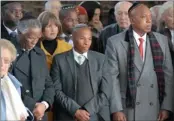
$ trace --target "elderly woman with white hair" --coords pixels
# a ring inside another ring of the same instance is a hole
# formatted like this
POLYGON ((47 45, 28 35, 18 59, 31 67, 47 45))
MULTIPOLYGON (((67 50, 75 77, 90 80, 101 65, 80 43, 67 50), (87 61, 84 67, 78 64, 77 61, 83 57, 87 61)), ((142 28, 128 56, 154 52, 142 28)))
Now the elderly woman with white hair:
POLYGON ((0 63, 1 69, 0 67, 1 85, 0 95, 1 103, 1 115, 0 120, 26 120, 29 115, 31 116, 31 115, 25 107, 22 101, 21 96, 21 84, 14 76, 9 73, 8 72, 9 69, 12 62, 15 60, 16 56, 16 50, 14 46, 9 40, 1 39, 0 42, 0 63))

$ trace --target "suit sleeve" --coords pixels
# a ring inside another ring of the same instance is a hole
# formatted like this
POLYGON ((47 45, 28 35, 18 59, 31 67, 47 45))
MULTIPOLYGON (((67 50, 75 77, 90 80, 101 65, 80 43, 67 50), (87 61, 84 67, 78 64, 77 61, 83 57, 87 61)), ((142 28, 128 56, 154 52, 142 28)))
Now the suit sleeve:
POLYGON ((58 103, 73 116, 74 116, 76 112, 81 106, 77 104, 74 100, 70 98, 66 95, 64 93, 62 90, 62 82, 60 78, 61 74, 60 76, 61 71, 60 73, 60 68, 58 62, 56 58, 56 55, 53 59, 53 63, 51 69, 51 76, 53 80, 55 88, 55 93, 56 93, 55 97, 55 101, 58 103))
POLYGON ((106 51, 105 53, 108 59, 108 63, 109 73, 111 74, 111 78, 113 82, 113 85, 112 92, 111 96, 109 100, 110 104, 110 111, 111 113, 118 112, 123 110, 121 98, 120 89, 120 84, 118 76, 119 76, 119 65, 118 61, 117 56, 118 55, 116 49, 115 49, 111 40, 112 39, 108 39, 107 48, 106 46, 106 51))
POLYGON ((174 75, 172 65, 171 57, 168 44, 167 42, 168 42, 166 37, 162 38, 164 39, 163 42, 165 43, 163 43, 165 47, 164 60, 163 67, 165 82, 165 90, 166 96, 165 94, 164 100, 162 104, 161 109, 170 110, 168 111, 173 111, 173 100, 174 102, 173 98, 174 100, 173 95, 174 92, 173 87, 174 77, 173 77, 174 75))
POLYGON ((53 84, 53 82, 50 76, 50 74, 47 66, 46 59, 47 58, 44 58, 45 68, 46 72, 45 70, 45 89, 43 93, 42 100, 40 101, 46 101, 49 105, 48 109, 46 110, 50 110, 52 105, 54 101, 55 91, 53 84))
POLYGON ((91 114, 98 113, 99 111, 102 107, 102 106, 107 105, 109 105, 109 102, 108 101, 110 96, 111 90, 110 90, 112 86, 111 79, 110 81, 109 76, 107 72, 107 59, 105 59, 104 62, 102 69, 103 69, 102 72, 102 78, 99 86, 97 87, 99 87, 98 92, 93 98, 86 103, 83 107, 84 108, 91 114))

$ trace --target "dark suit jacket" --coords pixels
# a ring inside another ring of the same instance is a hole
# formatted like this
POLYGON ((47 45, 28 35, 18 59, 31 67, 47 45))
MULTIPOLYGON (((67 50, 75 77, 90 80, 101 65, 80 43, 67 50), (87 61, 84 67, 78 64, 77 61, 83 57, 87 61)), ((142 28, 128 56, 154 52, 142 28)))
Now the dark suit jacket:
POLYGON ((4 21, 1 21, 1 38, 6 39, 12 42, 15 46, 15 47, 19 47, 19 43, 18 42, 16 37, 16 40, 12 39, 8 33, 6 29, 2 23, 4 21))
POLYGON ((77 80, 76 81, 75 66, 75 62, 72 49, 70 51, 57 55, 54 57, 52 66, 51 71, 51 76, 55 84, 56 97, 55 98, 55 106, 54 112, 55 120, 73 120, 74 115, 77 109, 81 108, 85 108, 90 114, 91 115, 96 114, 101 116, 104 120, 109 121, 110 119, 110 115, 108 99, 111 93, 112 83, 111 85, 111 80, 108 79, 110 75, 107 75, 107 65, 105 60, 105 56, 99 53, 93 51, 89 51, 88 54, 89 69, 90 71, 91 84, 93 93, 93 98, 88 101, 85 105, 81 106, 76 102, 75 98, 76 84, 75 84, 77 80))
MULTIPOLYGON (((55 91, 53 85, 53 83, 50 76, 49 77, 49 72, 47 67, 45 55, 43 51, 39 48, 38 47, 34 47, 30 54, 31 64, 31 82, 32 88, 31 86, 32 92, 32 96, 28 94, 31 93, 31 90, 27 90, 24 88, 28 85, 23 84, 22 93, 22 98, 25 105, 27 107, 32 111, 34 109, 36 102, 46 101, 49 105, 49 109, 53 103, 54 99, 55 91)), ((15 77, 20 81, 23 80, 23 81, 26 80, 26 82, 29 75, 28 74, 23 67, 25 66, 25 59, 21 57, 20 59, 22 52, 19 48, 18 50, 18 55, 16 60, 13 65, 12 72, 15 77)))
POLYGON ((1 21, 1 38, 8 39, 10 39, 10 36, 7 31, 3 24, 3 21, 1 21))
POLYGON ((109 25, 104 28, 101 32, 99 38, 99 43, 101 47, 99 51, 99 52, 104 53, 105 51, 108 38, 112 36, 121 32, 122 31, 119 27, 117 23, 115 23, 110 25, 109 25))

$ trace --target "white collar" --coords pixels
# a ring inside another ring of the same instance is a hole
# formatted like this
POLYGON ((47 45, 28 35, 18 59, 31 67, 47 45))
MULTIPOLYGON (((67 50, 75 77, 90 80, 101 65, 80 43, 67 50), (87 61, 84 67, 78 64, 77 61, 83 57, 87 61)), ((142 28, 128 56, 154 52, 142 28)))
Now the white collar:
MULTIPOLYGON (((63 38, 67 36, 65 33, 63 33, 59 36, 63 38)), ((73 34, 69 35, 69 36, 73 36, 71 35, 73 34)))
POLYGON ((17 28, 13 31, 6 26, 5 25, 3 21, 3 24, 7 31, 9 35, 13 32, 19 33, 17 31, 17 28))
POLYGON ((139 35, 133 30, 133 35, 136 41, 139 41, 139 38, 143 38, 144 41, 146 41, 146 39, 147 33, 145 33, 142 37, 139 35))
POLYGON ((82 55, 87 59, 88 59, 87 54, 89 52, 86 52, 82 54, 79 53, 73 49, 74 58, 76 58, 81 55, 82 55))

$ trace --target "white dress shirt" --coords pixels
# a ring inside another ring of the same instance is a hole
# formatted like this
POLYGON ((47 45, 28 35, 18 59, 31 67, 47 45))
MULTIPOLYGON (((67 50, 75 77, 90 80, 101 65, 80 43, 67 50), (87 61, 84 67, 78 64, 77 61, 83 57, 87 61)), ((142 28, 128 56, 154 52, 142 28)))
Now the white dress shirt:
POLYGON ((82 54, 79 53, 73 49, 74 59, 76 62, 80 64, 78 57, 80 56, 84 57, 82 61, 84 61, 82 63, 86 60, 84 59, 88 59, 87 54, 87 52, 86 52, 82 54))
POLYGON ((142 37, 138 35, 135 31, 133 31, 133 35, 135 39, 138 46, 139 48, 140 43, 139 38, 143 38, 144 42, 143 40, 143 62, 145 57, 146 44, 146 40, 147 34, 145 33, 142 37))
POLYGON ((9 35, 13 32, 17 32, 15 33, 18 34, 17 29, 17 28, 13 31, 6 26, 5 26, 4 22, 3 24, 7 31, 9 35))
POLYGON ((171 41, 174 48, 174 30, 170 30, 171 34, 171 41))

